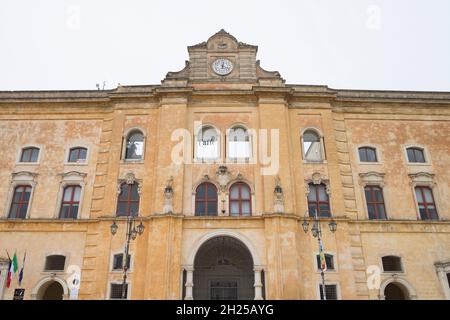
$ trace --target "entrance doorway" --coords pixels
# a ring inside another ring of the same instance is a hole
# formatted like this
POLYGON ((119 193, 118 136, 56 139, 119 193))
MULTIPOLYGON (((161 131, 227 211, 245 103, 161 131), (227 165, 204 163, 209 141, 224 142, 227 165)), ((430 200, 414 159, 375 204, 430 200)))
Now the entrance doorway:
POLYGON ((387 285, 384 291, 385 299, 388 300, 407 300, 408 295, 404 292, 406 292, 406 288, 405 288, 400 284, 392 282, 387 285))
POLYGON ((38 292, 38 299, 43 300, 63 300, 64 290, 62 286, 59 282, 55 281, 50 281, 41 286, 41 287, 38 292))
POLYGON ((193 291, 193 295, 194 299, 212 300, 241 300, 245 299, 250 300, 255 298, 253 260, 250 252, 246 246, 240 241, 232 237, 226 236, 219 236, 206 241, 200 248, 195 257, 193 278, 194 282, 193 291))

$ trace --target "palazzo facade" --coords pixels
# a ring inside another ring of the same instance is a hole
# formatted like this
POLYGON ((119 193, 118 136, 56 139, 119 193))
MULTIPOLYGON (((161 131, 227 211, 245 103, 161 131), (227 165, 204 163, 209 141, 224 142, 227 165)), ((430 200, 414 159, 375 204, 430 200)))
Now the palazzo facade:
POLYGON ((16 288, 25 288, 24 299, 121 299, 124 262, 128 265, 126 299, 320 299, 322 282, 318 240, 314 235, 314 216, 319 217, 325 256, 325 289, 327 299, 450 299, 450 92, 419 92, 342 90, 321 86, 287 84, 278 72, 265 71, 256 59, 257 47, 239 41, 222 29, 204 42, 188 47, 189 59, 181 71, 169 72, 159 85, 119 86, 112 90, 0 92, 0 271, 0 299, 12 299, 16 288), (145 229, 130 242, 128 259, 124 259, 125 230, 129 215, 136 216, 136 226, 142 223, 145 229), (19 268, 8 289, 6 282, 9 260, 16 253, 19 268), (22 284, 17 278, 24 261, 22 284), (112 224, 117 225, 117 233, 111 234, 112 224), (330 223, 336 223, 336 231, 329 230, 330 223))

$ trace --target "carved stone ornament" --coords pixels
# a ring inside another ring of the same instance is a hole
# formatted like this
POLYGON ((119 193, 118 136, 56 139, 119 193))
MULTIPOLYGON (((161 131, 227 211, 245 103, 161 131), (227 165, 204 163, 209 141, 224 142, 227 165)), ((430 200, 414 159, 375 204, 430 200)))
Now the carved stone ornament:
POLYGON ((136 180, 135 175, 131 172, 130 172, 125 175, 125 180, 126 184, 134 184, 136 180))
POLYGON ((279 176, 276 176, 275 179, 274 198, 274 212, 277 213, 283 213, 284 211, 284 200, 283 191, 281 186, 281 182, 279 176))
POLYGON ((129 185, 132 184, 137 183, 137 191, 140 196, 141 194, 142 188, 142 184, 137 180, 134 174, 135 173, 130 172, 125 175, 124 179, 120 179, 118 182, 117 189, 117 194, 120 194, 121 192, 121 187, 123 183, 125 183, 129 185))
POLYGON ((168 180, 166 184, 166 186, 164 190, 164 198, 163 213, 168 214, 173 212, 173 177, 171 176, 168 180))
POLYGON ((221 191, 223 192, 227 191, 226 190, 227 185, 230 180, 231 173, 229 172, 227 167, 225 166, 219 166, 217 173, 216 171, 216 176, 220 186, 221 191))

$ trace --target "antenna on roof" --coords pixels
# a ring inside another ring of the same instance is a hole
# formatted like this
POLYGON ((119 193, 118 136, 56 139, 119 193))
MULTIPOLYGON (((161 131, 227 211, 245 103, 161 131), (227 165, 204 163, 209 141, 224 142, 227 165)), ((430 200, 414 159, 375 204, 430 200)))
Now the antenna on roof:
MULTIPOLYGON (((106 81, 103 81, 103 85, 101 90, 104 90, 105 88, 106 81)), ((97 90, 100 91, 100 85, 98 82, 96 85, 97 90)))

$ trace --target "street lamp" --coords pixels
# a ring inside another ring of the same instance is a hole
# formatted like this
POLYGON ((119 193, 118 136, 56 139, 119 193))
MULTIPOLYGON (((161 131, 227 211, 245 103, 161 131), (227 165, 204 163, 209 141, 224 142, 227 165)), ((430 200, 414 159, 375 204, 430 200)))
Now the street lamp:
MULTIPOLYGON (((144 231, 145 227, 141 220, 139 225, 136 226, 136 219, 138 214, 131 213, 127 216, 126 237, 126 244, 124 250, 124 254, 122 260, 123 273, 122 294, 122 299, 126 299, 126 283, 128 266, 129 246, 131 240, 135 240, 138 235, 142 235, 144 231)), ((110 225, 111 233, 113 236, 117 233, 118 227, 115 220, 111 226, 110 225)))
MULTIPOLYGON (((320 216, 317 215, 317 211, 314 207, 313 225, 311 229, 311 234, 312 232, 313 237, 318 239, 319 249, 319 254, 322 255, 324 251, 322 239, 322 232, 320 220, 320 216)), ((322 283, 322 295, 324 300, 326 300, 325 278, 324 269, 322 263, 320 263, 322 283)), ((305 214, 304 220, 302 224, 302 227, 305 233, 307 233, 309 228, 309 222, 305 219, 309 212, 308 213, 308 209, 305 214)), ((337 229, 337 224, 332 218, 328 225, 330 230, 333 234, 337 229)))

